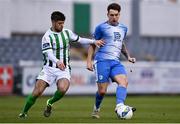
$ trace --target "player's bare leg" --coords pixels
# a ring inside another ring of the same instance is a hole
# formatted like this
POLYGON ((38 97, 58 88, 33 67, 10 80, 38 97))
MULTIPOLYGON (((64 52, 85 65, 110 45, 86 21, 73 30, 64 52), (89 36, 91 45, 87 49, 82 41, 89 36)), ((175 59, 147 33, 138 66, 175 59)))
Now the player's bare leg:
POLYGON ((100 112, 99 114, 100 110, 100 106, 105 94, 106 94, 107 89, 108 85, 108 82, 104 82, 106 83, 97 83, 98 87, 98 92, 96 92, 95 106, 94 104, 92 115, 91 113, 92 118, 94 118, 99 119, 100 117, 100 112))
POLYGON ((33 105, 38 97, 41 96, 41 95, 47 86, 47 83, 45 81, 41 80, 37 80, 37 82, 36 83, 33 91, 32 94, 29 95, 27 99, 26 103, 23 109, 22 113, 19 114, 19 118, 27 118, 27 114, 29 110, 33 105))
POLYGON ((69 87, 70 83, 68 79, 62 78, 64 79, 59 79, 57 83, 58 90, 55 92, 53 97, 47 100, 47 102, 46 107, 44 111, 44 115, 45 117, 49 117, 50 116, 52 111, 52 107, 53 103, 54 103, 62 98, 67 91, 69 87))
MULTIPOLYGON (((119 74, 121 75, 116 75, 114 78, 115 82, 116 81, 118 85, 116 92, 116 105, 115 112, 118 110, 116 109, 124 105, 124 102, 126 98, 127 94, 127 89, 128 83, 126 75, 123 75, 119 74)), ((135 107, 131 107, 129 106, 132 110, 133 112, 137 110, 136 109, 135 107)))

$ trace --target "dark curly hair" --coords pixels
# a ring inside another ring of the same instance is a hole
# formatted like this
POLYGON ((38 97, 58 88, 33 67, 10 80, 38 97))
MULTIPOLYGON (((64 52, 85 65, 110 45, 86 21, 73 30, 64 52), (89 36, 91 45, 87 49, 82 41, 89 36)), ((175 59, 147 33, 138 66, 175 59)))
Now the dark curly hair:
POLYGON ((119 4, 115 3, 112 3, 108 5, 107 9, 108 13, 110 9, 117 10, 119 13, 121 10, 121 6, 119 4))
POLYGON ((65 15, 62 13, 58 11, 54 11, 51 15, 51 20, 54 21, 65 21, 65 15))

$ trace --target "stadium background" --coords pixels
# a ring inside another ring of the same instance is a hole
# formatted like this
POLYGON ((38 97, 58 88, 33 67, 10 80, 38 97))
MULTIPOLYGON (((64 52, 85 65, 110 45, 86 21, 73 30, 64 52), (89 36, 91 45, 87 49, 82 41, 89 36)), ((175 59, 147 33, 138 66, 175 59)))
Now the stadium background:
MULTIPOLYGON (((12 103, 13 101, 7 101, 10 99, 15 99, 14 101, 21 101, 26 98, 18 96, 25 96, 31 92, 37 75, 42 66, 41 41, 42 34, 50 27, 50 15, 52 11, 57 10, 62 11, 66 16, 65 27, 69 28, 81 36, 91 37, 96 25, 106 20, 107 11, 106 10, 107 5, 112 2, 118 2, 122 5, 121 22, 128 26, 128 35, 126 40, 126 44, 132 56, 137 57, 137 63, 133 64, 126 62, 122 55, 123 62, 127 68, 129 84, 128 91, 129 94, 133 94, 133 98, 130 97, 130 104, 136 96, 138 100, 139 95, 158 95, 155 101, 160 98, 170 101, 168 97, 179 99, 180 89, 180 24, 180 0, 1 0, 0 3, 0 95, 1 103, 6 101, 7 102, 12 103), (164 94, 169 96, 164 99, 164 94)), ((89 95, 93 95, 96 91, 96 87, 94 74, 86 70, 86 65, 85 61, 87 53, 87 45, 72 44, 71 48, 72 80, 68 95, 80 95, 84 95, 83 99, 88 99, 89 95)), ((111 84, 108 89, 108 94, 114 94, 116 84, 111 84)), ((43 95, 50 95, 54 92, 55 86, 48 88, 43 95)), ((9 121, 1 114, 0 122, 12 122, 17 120, 9 121)), ((180 122, 177 115, 177 118, 173 119, 171 118, 169 122, 180 122)), ((172 110, 172 116, 174 116, 173 111, 180 108, 174 105, 174 108, 167 108, 172 110)), ((0 104, 1 112, 6 107, 0 104)), ((135 122, 147 122, 146 119, 144 120, 135 122)), ((21 107, 23 104, 22 102, 16 109, 21 107)), ((159 122, 168 122, 165 118, 164 121, 156 121, 159 122)), ((92 99, 89 104, 93 103, 93 98, 89 97, 92 99)), ((164 108, 159 106, 157 107, 161 110, 164 108)), ((179 101, 173 102, 174 103, 179 104, 179 101)), ((12 118, 17 115, 13 114, 12 118)), ((137 118, 140 117, 137 113, 137 118)), ((35 120, 29 122, 36 122, 35 120)), ((89 120, 85 120, 87 123, 89 120)), ((154 119, 153 123, 157 118, 154 119)), ((21 110, 16 110, 17 112, 21 110)), ((108 122, 104 120, 103 122, 108 122)))

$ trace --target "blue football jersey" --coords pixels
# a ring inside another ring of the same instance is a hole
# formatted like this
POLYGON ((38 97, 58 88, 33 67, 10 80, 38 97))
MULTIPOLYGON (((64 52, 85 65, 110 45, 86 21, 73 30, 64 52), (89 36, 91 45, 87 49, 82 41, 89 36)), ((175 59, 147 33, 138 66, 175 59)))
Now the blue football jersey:
POLYGON ((122 46, 122 42, 123 42, 125 37, 127 33, 127 27, 124 25, 119 23, 119 24, 115 26, 111 25, 107 22, 105 22, 97 26, 94 33, 94 37, 96 40, 100 40, 100 39, 104 40, 105 44, 105 45, 101 47, 96 51, 95 58, 94 58, 96 61, 108 59, 112 60, 116 60, 119 61, 120 57, 121 50, 122 46))

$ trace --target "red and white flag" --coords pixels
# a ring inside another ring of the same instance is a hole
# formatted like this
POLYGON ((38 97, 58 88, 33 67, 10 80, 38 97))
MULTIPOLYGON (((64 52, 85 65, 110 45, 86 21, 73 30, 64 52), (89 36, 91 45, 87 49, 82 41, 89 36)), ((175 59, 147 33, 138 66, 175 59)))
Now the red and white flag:
POLYGON ((0 66, 0 94, 4 95, 2 94, 8 94, 12 93, 13 87, 13 70, 12 66, 0 66))

